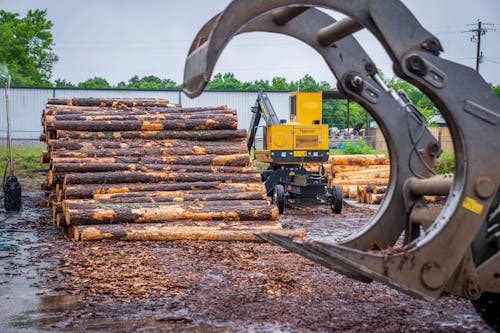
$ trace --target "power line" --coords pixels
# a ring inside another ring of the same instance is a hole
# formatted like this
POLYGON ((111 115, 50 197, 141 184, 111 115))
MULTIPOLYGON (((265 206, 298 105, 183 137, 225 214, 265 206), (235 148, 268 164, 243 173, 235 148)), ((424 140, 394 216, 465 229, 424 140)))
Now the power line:
POLYGON ((483 54, 481 50, 481 36, 485 35, 488 31, 495 31, 495 29, 491 28, 495 25, 494 24, 481 22, 481 20, 478 20, 477 24, 470 24, 467 26, 475 26, 477 27, 463 32, 472 32, 473 34, 470 40, 475 43, 476 43, 476 71, 479 72, 479 65, 482 61, 483 57, 483 54))

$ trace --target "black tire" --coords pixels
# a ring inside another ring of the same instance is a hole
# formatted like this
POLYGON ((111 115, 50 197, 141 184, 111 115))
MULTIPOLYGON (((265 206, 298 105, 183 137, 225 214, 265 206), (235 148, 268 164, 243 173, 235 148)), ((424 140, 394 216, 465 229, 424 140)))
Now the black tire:
POLYGON ((283 214, 285 207, 285 194, 284 187, 280 184, 279 184, 274 188, 273 197, 273 203, 277 205, 279 214, 283 214))
POLYGON ((500 332, 500 294, 498 293, 484 292, 479 298, 479 299, 471 301, 475 308, 477 312, 485 322, 493 328, 496 332, 500 332))
POLYGON ((333 186, 332 190, 331 191, 332 195, 330 199, 330 206, 333 213, 337 214, 341 214, 342 210, 343 199, 343 195, 342 186, 333 186))

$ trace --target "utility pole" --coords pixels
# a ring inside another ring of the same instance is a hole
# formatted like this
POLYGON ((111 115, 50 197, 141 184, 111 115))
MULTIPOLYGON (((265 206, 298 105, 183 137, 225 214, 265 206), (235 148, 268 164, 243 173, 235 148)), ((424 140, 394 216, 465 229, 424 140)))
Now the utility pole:
MULTIPOLYGON (((488 31, 494 31, 495 29, 491 28, 489 28, 493 26, 493 24, 487 23, 483 23, 479 20, 478 20, 476 28, 465 31, 474 33, 470 40, 475 43, 476 43, 476 66, 475 68, 478 73, 479 71, 479 65, 482 61, 483 53, 482 55, 481 48, 481 36, 485 35, 488 31), (486 27, 483 26, 488 26, 486 27)), ((469 24, 469 26, 476 26, 476 24, 469 24)))

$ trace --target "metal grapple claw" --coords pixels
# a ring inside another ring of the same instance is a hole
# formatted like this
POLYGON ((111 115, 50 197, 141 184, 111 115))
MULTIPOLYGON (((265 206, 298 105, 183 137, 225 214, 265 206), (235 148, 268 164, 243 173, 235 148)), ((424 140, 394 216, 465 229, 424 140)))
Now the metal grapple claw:
POLYGON ((498 214, 500 174, 497 167, 500 163, 500 102, 480 75, 469 68, 440 58, 441 43, 425 29, 399 0, 372 0, 358 1, 324 0, 297 1, 287 0, 235 0, 222 12, 206 24, 195 39, 186 61, 184 90, 190 96, 197 96, 202 92, 223 49, 236 34, 253 31, 265 31, 284 34, 299 39, 319 52, 337 78, 339 90, 362 105, 378 122, 385 136, 391 159, 391 178, 385 200, 371 222, 361 232, 338 244, 311 241, 299 242, 267 233, 261 237, 352 277, 363 280, 376 279, 411 294, 428 299, 436 299, 445 292, 480 300, 483 294, 489 297, 500 294, 498 279, 500 275, 499 241, 500 233, 498 214), (397 75, 419 88, 438 106, 449 127, 455 150, 456 171, 453 178, 430 177, 430 167, 441 150, 426 127, 420 114, 405 96, 388 89, 377 76, 376 66, 350 34, 363 28, 368 30, 379 40, 392 60, 397 75), (435 191, 448 193, 448 199, 440 212, 433 211, 431 218, 416 211, 419 196, 435 191), (338 11, 349 17, 338 22, 314 6, 338 11), (401 249, 392 247, 404 230, 406 243, 401 249), (420 220, 425 232, 416 232, 411 226, 420 220), (377 243, 383 251, 369 251, 373 243, 377 243))

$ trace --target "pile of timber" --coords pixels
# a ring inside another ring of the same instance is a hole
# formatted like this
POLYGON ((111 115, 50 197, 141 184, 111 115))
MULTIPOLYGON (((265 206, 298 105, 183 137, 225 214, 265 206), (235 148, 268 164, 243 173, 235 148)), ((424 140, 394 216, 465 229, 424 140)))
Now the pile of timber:
POLYGON ((128 240, 222 240, 259 241, 253 233, 261 231, 278 231, 293 237, 305 237, 305 230, 282 230, 276 207, 268 202, 260 174, 252 167, 245 143, 246 131, 237 129, 237 112, 226 107, 196 108, 183 108, 163 99, 58 98, 49 100, 42 114, 43 133, 39 139, 47 144, 41 160, 50 166, 43 188, 47 192, 53 215, 53 224, 65 230, 71 238, 78 241, 107 239, 128 240))
POLYGON ((390 172, 390 162, 388 157, 384 155, 332 155, 327 163, 322 166, 329 175, 329 187, 336 185, 342 186, 344 197, 354 199, 361 203, 378 204, 382 201, 389 180, 390 172))

